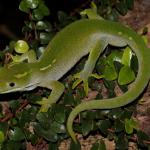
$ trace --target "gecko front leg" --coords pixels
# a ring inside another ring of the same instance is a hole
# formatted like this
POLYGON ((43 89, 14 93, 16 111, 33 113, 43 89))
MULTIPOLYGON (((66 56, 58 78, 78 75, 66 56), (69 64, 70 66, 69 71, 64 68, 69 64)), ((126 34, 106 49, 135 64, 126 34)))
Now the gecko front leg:
POLYGON ((50 81, 46 83, 44 83, 38 86, 43 87, 53 90, 51 92, 51 93, 48 98, 44 98, 40 101, 37 103, 41 105, 41 107, 39 111, 42 112, 47 112, 49 108, 50 106, 51 108, 51 105, 57 102, 57 101, 60 97, 64 91, 64 85, 58 81, 52 80, 54 81, 50 81))

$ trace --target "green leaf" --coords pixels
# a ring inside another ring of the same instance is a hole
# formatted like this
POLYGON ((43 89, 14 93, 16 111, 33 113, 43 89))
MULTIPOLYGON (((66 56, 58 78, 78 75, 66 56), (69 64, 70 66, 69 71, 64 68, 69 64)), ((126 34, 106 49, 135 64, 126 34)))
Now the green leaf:
POLYGON ((41 11, 44 16, 46 16, 50 15, 50 12, 48 7, 43 3, 41 3, 38 9, 41 11))
POLYGON ((41 20, 45 17, 44 16, 40 10, 41 9, 36 9, 34 10, 33 11, 32 16, 34 20, 41 20))
POLYGON ((92 148, 89 150, 106 150, 106 146, 103 140, 100 140, 100 142, 95 142, 97 143, 93 144, 92 148))
POLYGON ((117 73, 115 69, 115 67, 113 63, 109 64, 105 66, 104 74, 103 74, 105 79, 110 80, 115 80, 117 77, 117 73))
POLYGON ((65 133, 66 131, 64 124, 61 124, 55 121, 53 121, 50 126, 52 127, 50 127, 52 131, 56 132, 57 133, 65 133))
POLYGON ((50 32, 52 30, 52 26, 49 22, 43 21, 38 21, 36 24, 36 29, 41 30, 45 30, 50 32))
POLYGON ((4 132, 2 131, 0 131, 0 143, 3 143, 5 139, 4 132))
POLYGON ((109 118, 114 120, 115 119, 119 119, 120 116, 122 112, 122 109, 120 108, 114 108, 116 109, 112 109, 109 113, 108 116, 109 118))
MULTIPOLYGON (((84 9, 84 10, 80 12, 80 15, 84 17, 86 14, 88 18, 91 19, 104 19, 97 14, 97 10, 96 9, 92 9, 90 8, 88 9, 84 9)), ((93 2, 93 4, 94 4, 94 3, 93 2)), ((96 6, 96 5, 95 4, 95 6, 96 6)))
POLYGON ((55 121, 57 121, 59 123, 64 123, 66 119, 65 112, 65 107, 62 105, 56 105, 54 108, 55 113, 54 116, 55 121))
POLYGON ((130 122, 133 128, 137 130, 139 126, 138 121, 132 118, 131 117, 130 122))
POLYGON ((122 133, 118 134, 115 138, 116 148, 118 150, 127 150, 128 148, 129 143, 127 137, 124 133, 120 132, 122 133))
POLYGON ((51 13, 50 12, 48 8, 44 3, 40 3, 38 7, 39 8, 34 9, 32 14, 33 18, 33 19, 37 20, 41 20, 45 17, 43 16, 47 16, 51 13))
POLYGON ((80 87, 76 89, 76 95, 78 99, 83 99, 86 95, 84 90, 85 89, 81 87, 80 89, 80 87))
POLYGON ((82 123, 82 133, 84 136, 88 135, 91 130, 93 130, 94 124, 94 122, 95 121, 91 120, 85 119, 87 120, 83 120, 82 123))
POLYGON ((97 114, 99 118, 99 113, 96 113, 99 111, 87 111, 86 114, 85 119, 87 119, 87 121, 91 121, 89 122, 94 121, 92 120, 96 118, 97 120, 97 114))
POLYGON ((127 134, 132 134, 133 133, 133 129, 137 129, 138 128, 138 124, 136 120, 135 122, 135 120, 131 118, 132 119, 125 119, 125 129, 127 134))
POLYGON ((25 132, 26 138, 29 142, 30 140, 32 144, 35 145, 38 141, 38 137, 35 133, 31 133, 32 131, 31 132, 26 130, 25 132))
POLYGON ((22 33, 25 34, 28 32, 31 32, 31 28, 30 28, 27 26, 23 26, 22 29, 22 33))
POLYGON ((126 118, 125 123, 125 129, 127 134, 132 134, 133 132, 133 128, 131 124, 130 126, 130 121, 128 119, 128 122, 126 118))
POLYGON ((58 11, 58 19, 61 24, 62 22, 63 24, 64 20, 65 22, 68 17, 68 15, 63 11, 58 11))
POLYGON ((33 9, 37 8, 37 7, 39 4, 39 0, 25 0, 28 7, 28 8, 33 9))
POLYGON ((111 122, 108 120, 103 120, 99 121, 99 128, 102 133, 106 135, 108 132, 108 130, 111 126, 111 122))
POLYGON ((49 43, 50 39, 51 38, 49 33, 43 32, 41 32, 40 35, 40 40, 41 44, 48 44, 49 43))
POLYGON ((64 98, 64 104, 73 105, 74 105, 74 102, 75 100, 71 90, 69 90, 65 93, 64 98))
POLYGON ((103 120, 101 119, 106 119, 106 116, 109 114, 110 110, 101 110, 94 112, 95 114, 95 118, 101 120, 99 119, 103 120))
POLYGON ((10 132, 9 136, 12 141, 20 141, 24 139, 25 137, 23 131, 18 127, 13 128, 15 129, 10 130, 10 132))
POLYGON ((114 90, 115 86, 115 82, 113 81, 104 80, 104 82, 103 82, 105 87, 108 89, 114 90))
POLYGON ((132 69, 131 71, 131 68, 127 66, 123 66, 120 71, 119 74, 118 79, 118 83, 121 85, 128 84, 132 82, 135 78, 135 74, 134 73, 132 69))
POLYGON ((114 50, 113 50, 109 56, 108 55, 107 60, 110 62, 115 62, 113 61, 120 62, 121 64, 122 55, 123 55, 122 51, 114 50))
POLYGON ((119 62, 115 61, 114 60, 114 64, 117 74, 119 74, 119 72, 123 65, 119 62))
POLYGON ((114 128, 116 132, 120 132, 124 130, 124 124, 121 120, 117 119, 116 119, 114 123, 114 128))
POLYGON ((64 27, 70 23, 74 20, 76 20, 75 17, 74 15, 74 17, 67 14, 66 12, 62 11, 58 11, 57 17, 58 15, 58 21, 60 22, 59 27, 59 28, 63 28, 64 27))
POLYGON ((19 9, 24 12, 27 13, 28 13, 30 9, 29 8, 27 2, 26 4, 26 0, 22 0, 19 5, 19 9))
POLYGON ((15 118, 11 118, 10 121, 12 126, 14 126, 18 124, 18 120, 15 118))
POLYGON ((38 114, 37 112, 36 118, 39 122, 42 128, 47 129, 51 128, 50 127, 51 122, 50 118, 49 118, 47 113, 43 112, 39 112, 38 114))
POLYGON ((47 130, 41 127, 40 124, 36 123, 34 126, 36 132, 39 136, 44 138, 49 141, 54 142, 56 142, 58 138, 58 137, 57 133, 56 133, 50 129, 47 130))
POLYGON ((107 89, 107 93, 109 98, 115 97, 116 95, 114 91, 115 86, 115 82, 114 81, 104 80, 102 81, 104 81, 104 85, 107 89))
POLYGON ((19 9, 24 12, 29 13, 30 8, 31 9, 34 9, 38 7, 39 3, 39 0, 22 0, 19 5, 19 9))
POLYGON ((123 121, 128 118, 129 119, 130 119, 132 115, 134 110, 131 110, 129 107, 128 109, 122 110, 122 112, 120 114, 119 118, 122 122, 123 121))
POLYGON ((96 69, 97 73, 101 75, 102 74, 104 74, 104 70, 106 65, 107 65, 107 61, 106 58, 102 57, 101 56, 98 60, 98 62, 96 64, 96 69))
POLYGON ((34 120, 37 112, 36 108, 32 106, 32 107, 21 112, 18 118, 19 120, 19 124, 22 128, 23 127, 28 123, 29 123, 29 122, 34 120))
POLYGON ((121 61, 123 65, 128 66, 130 66, 130 64, 132 56, 132 52, 130 48, 128 47, 126 47, 123 54, 122 59, 122 61, 121 61))

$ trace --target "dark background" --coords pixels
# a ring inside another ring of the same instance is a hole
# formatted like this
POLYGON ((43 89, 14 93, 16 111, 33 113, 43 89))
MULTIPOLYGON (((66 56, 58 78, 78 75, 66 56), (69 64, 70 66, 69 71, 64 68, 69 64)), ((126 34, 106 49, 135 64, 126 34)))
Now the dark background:
MULTIPOLYGON (((21 31, 22 27, 24 24, 24 20, 28 19, 28 15, 27 14, 22 12, 18 9, 20 1, 21 0, 0 0, 0 49, 3 49, 8 42, 10 41, 11 37, 8 36, 1 31, 4 31, 3 27, 7 28, 8 31, 12 32, 13 36, 21 37, 22 35, 21 31)), ((57 11, 62 10, 63 10, 69 14, 71 11, 77 8, 87 0, 45 0, 46 5, 49 7, 51 13, 51 17, 47 19, 55 19, 56 17, 57 11)), ((8 34, 11 35, 11 33, 8 34)))

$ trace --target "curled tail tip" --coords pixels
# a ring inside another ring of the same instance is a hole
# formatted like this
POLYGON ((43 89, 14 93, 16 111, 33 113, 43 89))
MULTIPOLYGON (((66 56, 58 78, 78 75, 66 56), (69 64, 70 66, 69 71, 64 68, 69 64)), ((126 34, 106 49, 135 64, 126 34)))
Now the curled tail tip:
POLYGON ((70 135, 74 143, 77 144, 77 140, 74 133, 71 135, 70 135))
POLYGON ((72 126, 71 128, 69 124, 67 127, 68 132, 72 139, 75 144, 77 144, 77 140, 74 132, 72 129, 72 126))
POLYGON ((74 132, 72 129, 68 128, 68 132, 72 139, 75 144, 77 144, 77 140, 74 132))

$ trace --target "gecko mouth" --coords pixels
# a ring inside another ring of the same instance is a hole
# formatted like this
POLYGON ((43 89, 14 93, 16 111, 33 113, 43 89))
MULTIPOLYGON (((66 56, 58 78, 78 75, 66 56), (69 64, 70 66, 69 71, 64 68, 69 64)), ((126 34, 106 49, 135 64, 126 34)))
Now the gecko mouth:
POLYGON ((31 85, 26 87, 22 90, 25 91, 29 91, 34 89, 38 86, 35 85, 31 85))
POLYGON ((40 83, 34 83, 36 84, 29 85, 24 88, 23 87, 23 91, 29 91, 35 89, 38 85, 40 83))

